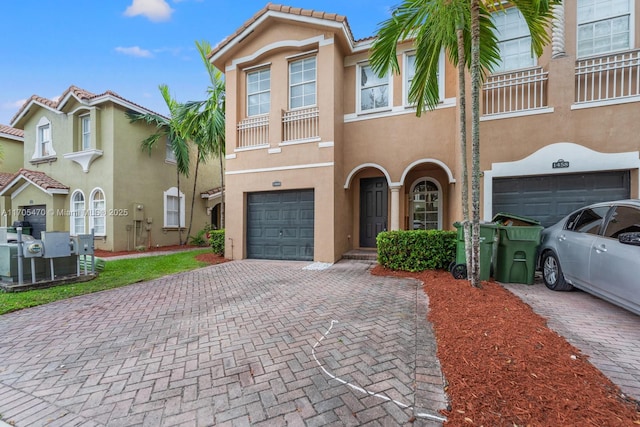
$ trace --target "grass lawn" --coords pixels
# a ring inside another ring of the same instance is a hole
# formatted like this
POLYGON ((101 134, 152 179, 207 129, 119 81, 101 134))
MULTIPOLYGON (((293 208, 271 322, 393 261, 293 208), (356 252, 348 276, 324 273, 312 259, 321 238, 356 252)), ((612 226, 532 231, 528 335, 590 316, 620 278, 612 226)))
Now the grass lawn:
POLYGON ((0 315, 13 311, 36 306, 71 297, 119 287, 139 282, 146 281, 172 274, 203 267, 210 264, 196 260, 196 255, 211 252, 210 248, 165 255, 107 261, 104 271, 95 279, 87 282, 68 284, 50 288, 23 292, 9 293, 0 292, 0 315))

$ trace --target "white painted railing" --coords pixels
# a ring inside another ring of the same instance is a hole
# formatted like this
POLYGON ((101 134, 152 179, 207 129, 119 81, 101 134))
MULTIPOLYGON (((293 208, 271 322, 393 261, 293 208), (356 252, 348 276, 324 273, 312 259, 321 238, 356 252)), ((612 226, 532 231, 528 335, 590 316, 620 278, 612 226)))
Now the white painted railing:
POLYGON ((238 148, 244 148, 268 145, 269 129, 269 115, 261 115, 263 116, 251 117, 242 120, 238 125, 238 148))
POLYGON ((301 109, 289 111, 283 111, 283 142, 297 141, 311 139, 319 137, 319 110, 316 106, 312 108, 301 109))
POLYGON ((523 111, 538 109, 547 107, 547 90, 548 72, 544 71, 542 67, 536 67, 527 69, 489 75, 483 86, 483 115, 490 115, 504 114, 523 111))
POLYGON ((631 97, 640 96, 640 50, 634 50, 611 55, 583 59, 576 62, 576 103, 597 102, 631 97))

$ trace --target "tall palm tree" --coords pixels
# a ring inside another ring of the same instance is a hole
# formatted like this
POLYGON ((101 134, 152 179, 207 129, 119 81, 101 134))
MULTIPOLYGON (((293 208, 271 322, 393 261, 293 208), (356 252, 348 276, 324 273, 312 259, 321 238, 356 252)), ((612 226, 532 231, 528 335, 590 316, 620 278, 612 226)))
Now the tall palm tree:
POLYGON ((150 154, 152 149, 161 141, 167 138, 171 149, 176 159, 176 166, 178 197, 178 228, 179 244, 184 244, 182 237, 182 230, 180 222, 181 215, 180 190, 180 175, 188 176, 190 167, 189 148, 188 140, 183 137, 184 133, 181 128, 181 123, 176 116, 181 107, 180 103, 171 97, 169 89, 167 85, 163 84, 158 87, 170 113, 170 117, 166 117, 155 113, 142 113, 129 110, 126 114, 131 123, 141 121, 149 125, 155 126, 156 132, 141 142, 142 148, 147 150, 150 154))
MULTIPOLYGON (((496 12, 504 6, 493 1, 480 0, 446 0, 405 0, 393 10, 392 17, 380 24, 376 40, 373 45, 370 59, 373 68, 380 75, 390 70, 398 74, 399 68, 396 49, 398 42, 413 40, 416 51, 416 68, 409 92, 409 100, 416 104, 416 115, 420 116, 425 109, 434 109, 440 101, 438 89, 438 60, 441 50, 445 51, 450 61, 458 67, 459 83, 458 89, 460 122, 459 136, 461 149, 462 189, 462 205, 464 223, 468 225, 468 182, 467 173, 465 68, 472 69, 472 203, 473 219, 470 234, 465 225, 468 270, 472 285, 479 287, 479 140, 479 98, 482 75, 491 71, 500 61, 498 38, 491 17, 491 11, 496 12)), ((551 6, 562 0, 513 0, 512 4, 520 9, 530 30, 533 51, 538 57, 549 38, 546 31, 551 19, 551 6)))
POLYGON ((217 157, 219 161, 221 189, 221 228, 224 228, 225 205, 224 194, 224 175, 223 160, 225 153, 225 85, 222 73, 210 63, 208 56, 211 51, 211 46, 207 41, 196 42, 196 45, 209 77, 210 83, 206 90, 207 98, 201 101, 191 101, 184 104, 178 113, 178 117, 182 124, 182 130, 194 140, 198 148, 217 157))

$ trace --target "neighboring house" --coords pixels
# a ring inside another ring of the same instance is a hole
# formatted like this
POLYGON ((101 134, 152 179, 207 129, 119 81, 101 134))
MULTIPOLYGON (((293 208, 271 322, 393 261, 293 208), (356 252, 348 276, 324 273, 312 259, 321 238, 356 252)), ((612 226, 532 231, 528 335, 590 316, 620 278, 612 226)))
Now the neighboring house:
MULTIPOLYGON (((11 199, 10 222, 15 221, 29 221, 35 238, 43 231, 69 231, 71 235, 95 233, 95 248, 114 251, 129 250, 139 247, 174 245, 179 243, 178 227, 182 227, 184 240, 190 214, 193 171, 189 178, 181 176, 178 190, 175 160, 167 141, 161 141, 150 153, 140 145, 142 141, 159 130, 142 122, 132 124, 126 116, 126 111, 136 111, 144 114, 152 112, 110 91, 97 95, 71 85, 56 102, 33 95, 12 119, 12 126, 24 130, 23 165, 0 188, 0 196, 11 199)), ((193 219, 192 234, 211 224, 212 210, 219 199, 206 197, 207 190, 220 184, 218 162, 212 159, 208 165, 200 168, 193 219)), ((195 149, 192 159, 195 163, 195 149)))
MULTIPOLYGON (((415 52, 410 41, 397 46, 401 74, 378 78, 367 63, 373 39, 354 40, 346 18, 335 14, 269 4, 212 50, 211 62, 226 73, 226 213, 226 257, 292 259, 334 262, 350 249, 376 247, 376 234, 382 230, 413 229, 451 229, 454 222, 462 219, 458 130, 457 70, 441 55, 439 78, 442 104, 418 119, 406 96, 414 70, 415 52)), ((640 0, 578 0, 557 8, 551 42, 540 59, 531 57, 528 33, 517 10, 508 8, 496 16, 495 22, 502 35, 503 62, 499 71, 488 77, 483 87, 481 135, 482 216, 489 221, 496 212, 507 212, 536 218, 548 225, 576 207, 595 201, 639 196, 640 104, 640 28, 637 24, 640 0)))
MULTIPOLYGON (((13 128, 12 127, 0 124, 0 160, 0 187, 6 184, 15 172, 19 170, 23 165, 23 149, 24 133, 22 130, 13 128)), ((0 226, 10 226, 9 219, 9 214, 11 207, 11 199, 7 197, 0 197, 0 226)))

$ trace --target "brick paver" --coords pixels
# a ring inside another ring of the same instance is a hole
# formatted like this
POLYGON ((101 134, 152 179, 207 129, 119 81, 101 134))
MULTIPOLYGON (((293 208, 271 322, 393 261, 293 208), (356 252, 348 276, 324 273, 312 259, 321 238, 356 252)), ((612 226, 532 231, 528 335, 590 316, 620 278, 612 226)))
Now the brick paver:
MULTIPOLYGON (((19 427, 44 425, 99 426, 241 426, 404 425, 415 415, 435 415, 447 405, 432 330, 426 319, 428 300, 417 281, 370 276, 367 262, 343 262, 324 270, 305 270, 306 262, 234 261, 135 285, 66 300, 5 315, 0 320, 0 418, 19 427)), ((442 423, 423 417, 414 421, 413 426, 438 426, 442 423)))
POLYGON ((605 375, 621 388, 622 392, 634 399, 640 401, 640 316, 634 314, 587 293, 578 290, 570 292, 555 292, 547 289, 538 276, 533 286, 518 284, 504 284, 505 287, 518 296, 536 312, 548 320, 548 326, 589 357, 589 361, 605 375))

